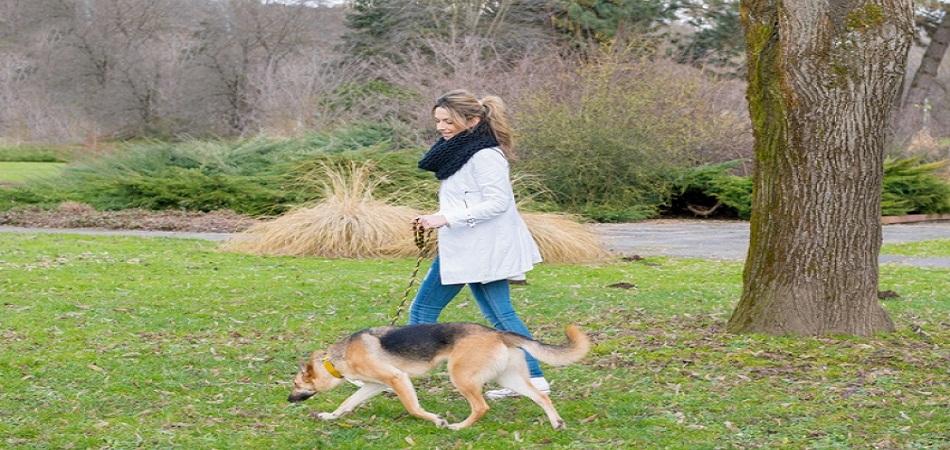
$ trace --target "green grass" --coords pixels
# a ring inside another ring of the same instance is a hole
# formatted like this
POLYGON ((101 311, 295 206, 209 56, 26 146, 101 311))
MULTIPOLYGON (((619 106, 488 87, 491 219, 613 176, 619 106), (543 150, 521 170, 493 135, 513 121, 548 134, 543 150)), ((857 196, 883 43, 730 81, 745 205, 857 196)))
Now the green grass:
MULTIPOLYGON (((295 406, 285 402, 297 358, 361 328, 389 323, 415 260, 335 260, 237 255, 217 252, 215 243, 189 240, 1 233, 0 242, 0 448, 181 448, 185 449, 540 448, 934 448, 942 446, 950 426, 947 343, 950 338, 950 270, 883 265, 880 286, 902 296, 884 303, 900 331, 871 338, 790 338, 723 334, 722 329, 740 293, 741 263, 656 258, 587 266, 542 265, 529 274, 529 285, 513 287, 518 310, 539 339, 560 342, 564 324, 577 323, 590 333, 596 346, 582 364, 545 371, 555 388, 554 402, 569 429, 554 433, 538 407, 524 398, 492 402, 492 410, 472 428, 453 433, 406 415, 398 400, 384 394, 336 422, 316 421, 311 412, 332 410, 356 388, 348 385, 295 406), (606 287, 620 281, 637 285, 633 290, 606 287)), ((467 402, 450 388, 444 370, 417 381, 423 407, 457 421, 468 413, 467 402)), ((467 292, 448 307, 442 320, 484 321, 467 292)))
POLYGON ((30 179, 44 177, 52 176, 58 173, 67 164, 63 163, 33 162, 0 162, 0 183, 21 183, 30 179))
POLYGON ((7 162, 63 162, 73 159, 78 155, 86 153, 86 149, 80 147, 72 146, 35 144, 20 144, 16 145, 0 145, 0 161, 7 162))
POLYGON ((950 258, 950 239, 936 239, 924 241, 895 244, 886 244, 882 246, 881 254, 903 255, 922 257, 939 257, 950 258))

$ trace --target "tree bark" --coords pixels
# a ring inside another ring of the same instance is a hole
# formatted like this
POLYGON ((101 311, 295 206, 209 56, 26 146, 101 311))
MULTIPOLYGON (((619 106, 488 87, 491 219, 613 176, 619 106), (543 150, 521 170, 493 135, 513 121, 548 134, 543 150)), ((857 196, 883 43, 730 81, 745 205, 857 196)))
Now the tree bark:
POLYGON ((830 0, 822 3, 809 0, 741 0, 741 11, 749 64, 748 101, 754 129, 756 154, 750 245, 743 276, 743 294, 727 326, 728 332, 815 335, 838 334, 866 335, 895 329, 892 322, 877 300, 879 254, 881 242, 880 208, 885 130, 888 114, 899 89, 913 35, 912 0, 830 0))

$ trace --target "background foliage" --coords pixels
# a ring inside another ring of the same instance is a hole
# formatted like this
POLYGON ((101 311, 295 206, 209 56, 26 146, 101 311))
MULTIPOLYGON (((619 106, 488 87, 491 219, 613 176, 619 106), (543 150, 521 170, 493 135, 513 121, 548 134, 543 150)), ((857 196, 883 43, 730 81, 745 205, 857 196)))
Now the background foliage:
MULTIPOLYGON (((440 2, 357 1, 340 8, 293 1, 217 0, 39 0, 0 4, 0 159, 10 161, 70 161, 58 177, 26 182, 0 192, 0 208, 39 206, 52 208, 62 201, 83 202, 100 209, 146 208, 206 211, 224 208, 255 215, 274 215, 321 197, 313 168, 325 163, 374 159, 382 183, 376 193, 413 207, 432 208, 434 197, 430 176, 413 168, 418 157, 433 140, 430 101, 447 90, 464 87, 479 95, 498 94, 510 105, 522 158, 512 165, 520 198, 530 210, 575 212, 600 221, 622 221, 708 208, 721 201, 728 216, 746 217, 743 178, 751 173, 752 139, 745 100, 735 1, 661 3, 618 1, 527 0, 440 2), (727 171, 713 168, 734 161, 727 171)), ((950 158, 939 97, 934 97, 929 129, 901 130, 908 112, 898 113, 887 153, 896 160, 919 157, 924 164, 950 158)), ((885 211, 941 211, 946 169, 934 168, 927 188, 922 173, 886 185, 885 211), (908 202, 906 196, 928 197, 908 202)), ((926 3, 921 10, 921 47, 943 22, 938 4, 926 3)))
MULTIPOLYGON (((204 211, 227 210, 254 216, 274 216, 324 199, 329 180, 326 168, 371 164, 374 198, 425 212, 436 209, 438 184, 432 174, 415 168, 425 149, 400 140, 398 131, 375 124, 355 124, 332 133, 314 133, 295 138, 171 143, 148 141, 124 144, 105 154, 76 156, 68 166, 55 162, 57 172, 40 177, 9 179, 16 182, 0 190, 0 209, 42 208, 57 209, 65 202, 77 202, 101 210, 135 209, 204 211)), ((748 219, 751 211, 751 176, 734 173, 745 161, 703 164, 694 159, 701 153, 681 154, 679 143, 665 140, 688 127, 688 123, 670 120, 663 124, 631 123, 611 112, 624 106, 604 99, 615 95, 605 91, 589 95, 580 107, 559 109, 544 103, 530 104, 546 111, 532 128, 532 145, 522 149, 523 159, 512 162, 513 184, 522 211, 574 213, 601 222, 631 221, 661 215, 684 216, 709 216, 748 219), (601 142, 583 151, 562 152, 558 149, 580 147, 591 142, 601 142), (649 140, 660 129, 664 140, 649 140), (611 132, 617 127, 631 127, 623 133, 611 132), (667 154, 656 151, 666 144, 667 154)), ((885 160, 883 215, 950 213, 950 184, 941 173, 947 161, 927 162, 918 157, 885 160)), ((630 91, 631 98, 656 92, 630 91)))
POLYGON ((885 166, 882 200, 882 214, 887 215, 926 214, 937 214, 950 213, 950 184, 945 176, 940 176, 940 171, 946 167, 950 161, 944 160, 925 164, 919 157, 904 159, 889 159, 885 161, 885 166))

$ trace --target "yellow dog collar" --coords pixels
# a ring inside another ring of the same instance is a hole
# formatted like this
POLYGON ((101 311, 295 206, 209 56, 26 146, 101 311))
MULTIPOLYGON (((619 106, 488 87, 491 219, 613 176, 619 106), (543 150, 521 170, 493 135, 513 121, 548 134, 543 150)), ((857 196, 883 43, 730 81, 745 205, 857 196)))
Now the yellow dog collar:
POLYGON ((340 379, 344 378, 342 374, 338 371, 330 361, 329 356, 325 354, 322 359, 323 365, 326 370, 333 376, 340 379))

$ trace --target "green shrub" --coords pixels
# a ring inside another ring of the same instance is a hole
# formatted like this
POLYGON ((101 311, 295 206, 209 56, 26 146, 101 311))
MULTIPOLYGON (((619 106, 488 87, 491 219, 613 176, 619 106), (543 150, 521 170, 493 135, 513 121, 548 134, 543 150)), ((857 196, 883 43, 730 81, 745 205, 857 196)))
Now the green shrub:
POLYGON ((948 165, 950 161, 946 160, 923 164, 920 157, 902 159, 886 159, 884 166, 884 177, 882 197, 882 216, 895 216, 911 214, 937 214, 950 213, 950 183, 945 176, 941 176, 938 172, 948 165))
MULTIPOLYGON (((36 206, 49 209, 67 201, 86 203, 102 211, 137 208, 206 211, 225 209, 252 215, 277 215, 293 207, 322 199, 325 167, 373 163, 372 176, 380 178, 374 195, 397 205, 428 211, 437 208, 438 180, 415 166, 425 150, 399 138, 400 130, 378 124, 358 124, 330 133, 316 133, 295 139, 251 139, 239 141, 198 141, 182 143, 141 142, 121 147, 110 153, 72 163, 56 177, 32 180, 26 184, 0 189, 0 209, 36 206)), ((684 168, 686 159, 671 140, 649 134, 653 129, 622 129, 627 119, 611 116, 622 106, 608 98, 607 92, 596 91, 580 104, 583 110, 535 97, 534 106, 546 104, 548 113, 526 116, 533 138, 524 140, 526 157, 512 164, 513 184, 521 207, 524 211, 577 213, 603 223, 641 220, 665 212, 682 212, 686 202, 707 206, 718 202, 740 219, 750 217, 752 177, 736 177, 728 173, 738 162, 684 168)), ((922 163, 919 158, 885 160, 882 206, 883 215, 950 213, 950 184, 939 172, 949 162, 922 163)), ((607 88, 591 81, 592 87, 607 88)))
POLYGON ((719 209, 723 206, 732 214, 741 219, 749 219, 751 215, 752 191, 753 185, 751 177, 740 177, 732 175, 728 172, 743 162, 738 160, 720 164, 699 166, 689 169, 681 179, 677 181, 669 210, 677 212, 685 212, 695 205, 708 208, 710 213, 716 212, 719 216, 725 212, 719 209))
POLYGON ((327 133, 313 133, 300 139, 308 149, 319 149, 319 153, 324 153, 328 154, 362 150, 368 148, 372 148, 380 150, 397 150, 415 148, 414 132, 404 125, 397 123, 359 123, 327 133))
POLYGON ((284 158, 273 155, 284 151, 284 141, 253 140, 233 143, 217 142, 195 142, 175 144, 160 142, 141 142, 117 150, 107 155, 78 162, 66 168, 59 178, 32 183, 23 190, 56 203, 63 201, 75 201, 89 204, 100 210, 113 210, 143 208, 155 210, 174 209, 205 211, 220 209, 231 209, 239 213, 258 214, 269 212, 287 202, 286 193, 280 190, 275 165, 284 158))
POLYGON ((0 146, 0 161, 11 162, 65 162, 68 154, 68 149, 54 147, 35 145, 30 144, 28 145, 0 146))
POLYGON ((291 207, 319 197, 322 193, 308 185, 306 178, 314 164, 351 159, 379 159, 382 172, 396 172, 394 191, 413 188, 425 173, 415 168, 421 150, 393 152, 400 145, 407 145, 395 128, 382 124, 356 124, 330 133, 315 133, 295 139, 251 139, 236 141, 196 141, 177 143, 146 141, 127 144, 109 153, 83 159, 65 168, 59 177, 35 181, 26 185, 0 191, 0 207, 37 206, 49 208, 67 200, 89 204, 100 210, 115 210, 135 208, 206 211, 225 209, 250 215, 279 214, 291 207))
POLYGON ((707 138, 719 132, 716 119, 704 115, 709 102, 703 97, 702 77, 680 74, 633 49, 629 51, 611 49, 550 85, 544 86, 524 101, 518 117, 518 126, 525 170, 538 175, 562 209, 604 221, 619 221, 645 218, 657 214, 660 206, 668 204, 677 180, 681 179, 686 168, 701 162, 701 150, 707 138))
POLYGON ((351 117, 355 115, 361 116, 365 120, 392 123, 412 123, 415 113, 407 113, 403 105, 419 105, 422 101, 413 91, 402 88, 380 79, 367 80, 369 81, 344 83, 318 100, 320 107, 327 114, 337 117, 351 117))
POLYGON ((52 209, 65 200, 65 192, 52 193, 42 189, 37 189, 30 185, 20 185, 15 187, 0 189, 0 210, 7 210, 20 208, 37 207, 45 209, 52 209))
MULTIPOLYGON (((919 157, 902 159, 886 159, 884 165, 882 204, 882 216, 891 216, 914 214, 940 214, 950 212, 950 182, 939 174, 940 170, 948 165, 950 161, 941 161, 930 163, 923 163, 919 157)), ((718 202, 734 211, 739 218, 748 219, 751 213, 752 178, 732 176, 727 172, 740 163, 737 161, 723 164, 702 166, 691 169, 678 181, 669 212, 685 212, 687 203, 693 202, 709 207, 709 203, 718 202)))
POLYGON ((426 210, 435 208, 437 204, 438 184, 432 173, 417 168, 417 164, 424 151, 420 149, 395 151, 387 149, 387 145, 376 145, 359 149, 333 153, 316 154, 299 161, 290 169, 287 175, 289 188, 297 192, 299 197, 307 202, 313 202, 323 199, 325 195, 325 187, 328 183, 326 167, 338 167, 340 172, 347 172, 347 167, 351 167, 369 162, 373 165, 372 176, 376 184, 373 190, 375 198, 389 201, 395 204, 426 210))
POLYGON ((152 210, 185 210, 206 212, 220 210, 232 210, 239 213, 255 215, 272 214, 285 210, 285 199, 281 192, 270 187, 268 181, 258 177, 205 172, 199 168, 166 167, 156 172, 153 176, 125 177, 112 181, 101 179, 89 186, 102 185, 97 196, 95 206, 100 209, 119 209, 140 208, 152 210))

